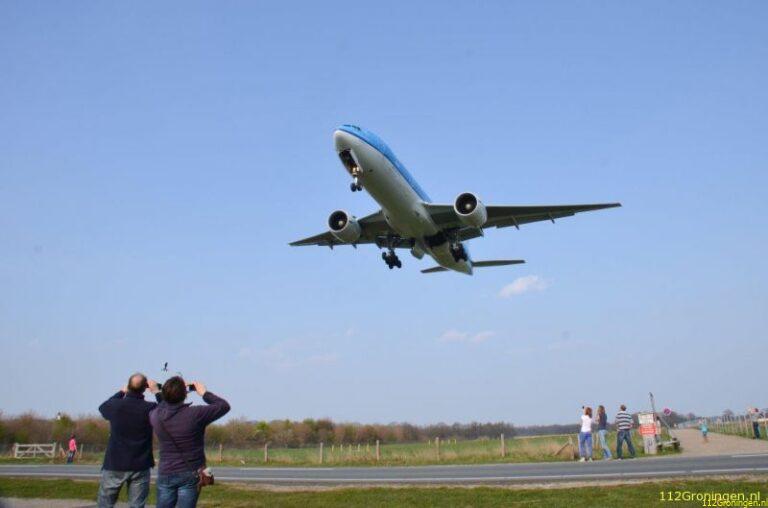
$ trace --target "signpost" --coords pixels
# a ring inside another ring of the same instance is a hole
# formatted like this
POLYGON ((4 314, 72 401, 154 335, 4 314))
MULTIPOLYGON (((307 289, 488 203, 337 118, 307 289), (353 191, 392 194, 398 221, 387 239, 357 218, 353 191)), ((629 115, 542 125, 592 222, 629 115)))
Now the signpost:
POLYGON ((638 414, 639 431, 643 439, 644 450, 646 454, 657 454, 656 437, 655 439, 656 431, 654 412, 642 412, 638 414))

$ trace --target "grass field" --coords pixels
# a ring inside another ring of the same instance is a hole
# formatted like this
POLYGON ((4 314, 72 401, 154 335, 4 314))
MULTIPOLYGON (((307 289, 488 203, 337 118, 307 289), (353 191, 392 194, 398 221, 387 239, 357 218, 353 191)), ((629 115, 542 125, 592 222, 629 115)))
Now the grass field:
MULTIPOLYGON (((376 458, 374 445, 324 446, 323 465, 345 466, 406 465, 490 463, 511 462, 537 462, 571 460, 571 447, 562 448, 569 443, 569 435, 527 437, 505 440, 506 454, 502 457, 500 439, 461 441, 446 441, 440 443, 439 449, 434 443, 382 444, 378 463, 376 458)), ((307 448, 292 448, 270 449, 268 464, 287 466, 307 466, 320 465, 319 447, 307 448)), ((229 450, 225 448, 222 454, 222 463, 238 465, 265 465, 263 449, 239 449, 229 450)), ((218 451, 215 447, 208 450, 209 461, 214 464, 218 463, 219 457, 218 451)), ((607 439, 613 454, 615 450, 616 433, 611 433, 607 439)), ((599 459, 603 457, 600 447, 595 445, 594 458, 599 459)), ((642 450, 640 436, 635 435, 635 449, 642 450)), ((571 443, 577 447, 577 436, 571 436, 571 443)))
MULTIPOLYGON (((672 505, 677 506, 717 506, 713 504, 705 505, 700 501, 680 502, 662 501, 662 496, 676 496, 675 492, 737 494, 761 494, 761 499, 768 499, 768 481, 764 479, 709 479, 689 481, 652 482, 626 485, 555 488, 506 488, 500 487, 442 488, 348 488, 313 490, 275 491, 255 488, 238 484, 217 485, 205 488, 200 499, 199 506, 256 507, 266 506, 273 507, 381 507, 396 506, 425 507, 430 506, 453 507, 565 506, 572 507, 640 507, 672 505)), ((21 479, 0 478, 0 497, 95 500, 98 484, 93 481, 21 479)), ((151 493, 150 504, 155 502, 154 486, 151 493)))
MULTIPOLYGON (((324 446, 322 466, 382 466, 446 464, 459 464, 517 462, 541 462, 571 460, 571 448, 563 446, 569 443, 569 435, 524 437, 505 440, 506 454, 502 458, 500 439, 487 439, 464 441, 441 441, 439 448, 433 443, 381 444, 379 462, 376 457, 374 444, 357 444, 338 446, 324 446)), ((305 448, 270 448, 268 462, 264 460, 263 447, 242 449, 224 447, 219 462, 219 448, 214 446, 207 449, 209 464, 239 466, 321 466, 319 447, 305 448)), ((101 463, 103 453, 90 453, 86 451, 79 463, 101 463)), ((611 432, 607 439, 611 450, 615 452, 616 434, 611 432)), ((639 434, 635 433, 634 440, 636 450, 641 454, 642 446, 639 434)), ((604 457, 596 442, 593 455, 596 460, 604 457)), ((50 463, 50 459, 26 459, 25 462, 38 463, 50 463)), ((570 437, 571 443, 577 447, 576 435, 570 437)), ((13 459, 4 458, 0 462, 19 462, 13 459)), ((55 462, 63 462, 63 458, 57 458, 55 462)))

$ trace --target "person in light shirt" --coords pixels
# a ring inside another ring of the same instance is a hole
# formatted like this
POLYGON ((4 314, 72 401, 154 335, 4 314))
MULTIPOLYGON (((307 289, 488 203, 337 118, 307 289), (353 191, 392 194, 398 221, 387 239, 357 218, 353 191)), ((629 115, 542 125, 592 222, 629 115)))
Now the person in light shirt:
POLYGON ((585 407, 584 412, 581 417, 581 427, 579 435, 579 445, 580 461, 582 462, 587 461, 592 461, 593 448, 592 433, 592 426, 593 422, 592 415, 592 407, 585 407))

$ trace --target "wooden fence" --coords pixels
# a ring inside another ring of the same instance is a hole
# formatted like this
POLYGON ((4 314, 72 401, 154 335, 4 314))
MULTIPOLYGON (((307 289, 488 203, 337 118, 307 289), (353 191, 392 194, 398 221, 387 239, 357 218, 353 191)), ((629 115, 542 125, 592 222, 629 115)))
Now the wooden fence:
POLYGON ((21 458, 32 458, 41 457, 54 458, 56 453, 57 443, 43 444, 24 444, 14 443, 13 452, 13 457, 18 459, 21 458))

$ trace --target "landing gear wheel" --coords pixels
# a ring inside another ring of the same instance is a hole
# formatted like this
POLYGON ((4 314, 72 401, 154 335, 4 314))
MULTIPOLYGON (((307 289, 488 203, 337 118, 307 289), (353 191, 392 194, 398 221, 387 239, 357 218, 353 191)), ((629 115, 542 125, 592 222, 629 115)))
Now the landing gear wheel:
POLYGON ((463 245, 459 243, 459 244, 451 247, 451 253, 453 257, 456 262, 463 260, 464 261, 468 261, 468 257, 463 245))
POLYGON ((350 184, 350 189, 352 192, 356 192, 358 189, 358 184, 357 186, 354 182, 350 184))
POLYGON ((402 263, 398 257, 393 250, 389 250, 391 251, 382 254, 382 258, 385 262, 390 270, 395 267, 400 268, 402 267, 402 263))
POLYGON ((358 191, 362 191, 363 188, 361 184, 357 184, 356 186, 356 190, 358 191))

